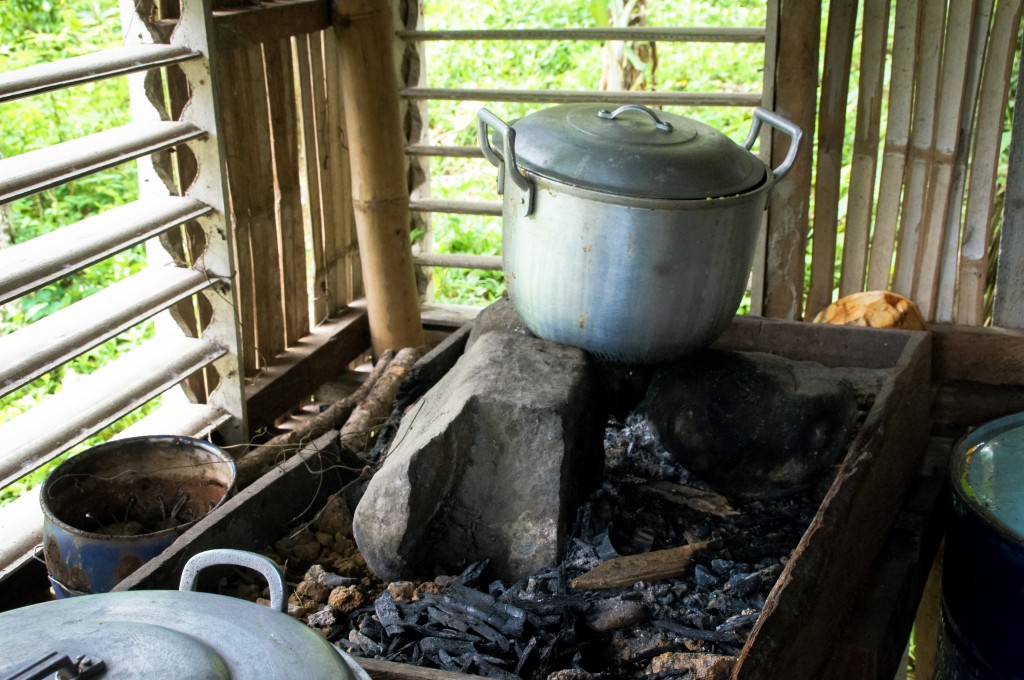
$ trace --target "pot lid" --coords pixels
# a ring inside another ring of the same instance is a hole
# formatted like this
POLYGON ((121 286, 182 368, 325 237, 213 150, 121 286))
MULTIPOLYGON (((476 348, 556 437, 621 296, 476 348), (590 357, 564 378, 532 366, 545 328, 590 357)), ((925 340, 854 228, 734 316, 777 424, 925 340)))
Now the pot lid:
POLYGON ((1024 541, 1024 412, 995 420, 975 430, 957 444, 951 470, 954 489, 977 512, 1020 541, 1024 541))
POLYGON ((0 676, 53 651, 73 659, 83 655, 94 661, 103 661, 107 671, 100 678, 148 677, 171 678, 259 678, 292 677, 355 680, 368 677, 344 654, 304 624, 268 607, 224 596, 206 593, 162 590, 106 593, 46 602, 0 613, 0 630, 6 631, 0 642, 0 676))
POLYGON ((516 132, 515 147, 517 163, 531 173, 575 186, 620 195, 660 199, 705 199, 735 195, 755 188, 765 181, 768 169, 759 158, 712 127, 690 118, 632 105, 617 108, 598 104, 568 104, 546 108, 526 116, 512 125, 516 132))

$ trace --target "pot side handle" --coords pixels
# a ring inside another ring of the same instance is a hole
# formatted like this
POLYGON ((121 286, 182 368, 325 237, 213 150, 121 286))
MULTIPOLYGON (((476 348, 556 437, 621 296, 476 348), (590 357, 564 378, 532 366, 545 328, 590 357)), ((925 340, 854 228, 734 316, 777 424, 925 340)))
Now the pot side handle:
POLYGON ((749 151, 753 145, 760 131, 763 122, 785 133, 791 137, 789 148, 786 156, 782 163, 772 171, 774 180, 778 181, 784 178, 791 169, 797 155, 803 135, 801 128, 795 124, 779 115, 761 107, 755 107, 754 112, 754 117, 749 135, 743 146, 749 151))
POLYGON ((221 565, 232 565, 250 568, 260 573, 267 580, 270 591, 270 608, 282 612, 286 612, 286 592, 284 580, 278 565, 265 556, 251 552, 233 549, 213 549, 196 554, 187 561, 182 571, 179 587, 180 591, 194 591, 199 573, 207 567, 221 565))
POLYGON ((523 194, 520 200, 525 209, 525 215, 529 215, 533 212, 534 200, 534 185, 519 171, 515 149, 516 132, 514 128, 503 121, 497 115, 485 108, 480 108, 478 112, 478 132, 479 144, 486 159, 494 165, 499 168, 498 187, 498 194, 504 194, 504 176, 508 175, 523 194), (491 145, 488 132, 489 128, 493 128, 502 139, 504 160, 500 157, 491 145))

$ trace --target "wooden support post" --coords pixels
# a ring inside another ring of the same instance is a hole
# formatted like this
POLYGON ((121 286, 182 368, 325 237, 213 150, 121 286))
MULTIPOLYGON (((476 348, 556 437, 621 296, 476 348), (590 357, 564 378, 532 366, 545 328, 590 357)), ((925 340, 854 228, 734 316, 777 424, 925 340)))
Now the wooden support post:
POLYGON ((399 100, 392 45, 394 25, 389 0, 356 0, 337 7, 333 20, 340 55, 341 79, 352 171, 352 194, 365 286, 372 343, 375 354, 394 347, 417 347, 424 344, 410 243, 408 193, 405 171, 404 139, 399 112, 399 100))
MULTIPOLYGON (((1024 329, 1024 183, 1014 181, 1007 183, 1004 210, 1004 220, 1002 228, 993 313, 993 324, 1000 327, 1024 329)), ((1022 86, 1024 80, 1018 73, 1018 79, 1013 119, 1008 176, 1017 177, 1024 166, 1024 92, 1022 86)))

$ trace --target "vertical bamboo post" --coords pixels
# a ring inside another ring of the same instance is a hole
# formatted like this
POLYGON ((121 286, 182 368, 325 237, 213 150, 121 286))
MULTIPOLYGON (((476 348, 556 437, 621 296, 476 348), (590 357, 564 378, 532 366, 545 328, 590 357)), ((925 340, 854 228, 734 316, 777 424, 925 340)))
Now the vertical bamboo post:
POLYGON ((388 348, 424 345, 410 242, 408 197, 396 70, 393 55, 393 16, 389 0, 353 0, 336 6, 333 23, 338 40, 342 90, 352 173, 352 190, 373 349, 378 354, 388 348))

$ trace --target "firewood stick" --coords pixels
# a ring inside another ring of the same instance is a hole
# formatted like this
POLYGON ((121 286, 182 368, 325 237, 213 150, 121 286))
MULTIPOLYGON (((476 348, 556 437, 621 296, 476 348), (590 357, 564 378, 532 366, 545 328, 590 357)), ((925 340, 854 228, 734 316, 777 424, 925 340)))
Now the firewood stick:
POLYGON ((347 420, 360 401, 368 395, 396 356, 394 350, 387 350, 381 356, 367 378, 360 387, 351 394, 343 398, 295 429, 276 436, 246 453, 237 462, 236 484, 240 490, 260 477, 276 465, 286 460, 297 452, 306 444, 332 429, 336 429, 347 420))
POLYGON ((574 579, 571 584, 572 590, 605 589, 628 586, 641 581, 656 580, 675 577, 685 573, 695 553, 710 546, 714 541, 706 541, 684 546, 645 553, 612 558, 574 579))
POLYGON ((422 348, 405 348, 399 351, 380 378, 360 401, 350 415, 340 431, 340 442, 342 446, 355 453, 364 453, 372 443, 372 435, 389 416, 401 383, 423 352, 422 348))

